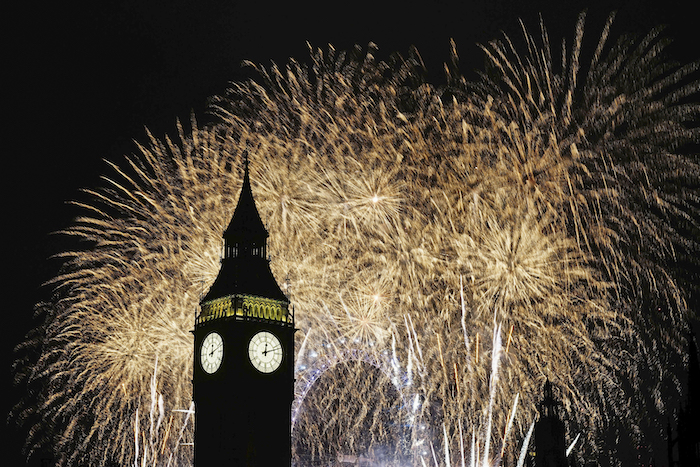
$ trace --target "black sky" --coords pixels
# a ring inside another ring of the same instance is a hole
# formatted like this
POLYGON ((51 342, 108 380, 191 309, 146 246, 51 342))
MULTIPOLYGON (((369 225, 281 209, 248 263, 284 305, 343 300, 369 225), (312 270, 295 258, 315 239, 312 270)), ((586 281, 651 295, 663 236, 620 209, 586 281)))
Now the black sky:
MULTIPOLYGON (((284 63, 291 56, 303 61, 308 57, 306 42, 322 47, 331 42, 338 50, 374 42, 380 47, 380 59, 394 51, 406 55, 411 44, 417 47, 434 82, 442 80, 442 63, 449 58, 449 38, 456 39, 463 72, 483 67, 483 58, 475 44, 498 37, 502 29, 515 37, 519 33, 518 18, 523 18, 532 31, 538 26, 538 13, 542 13, 552 39, 571 38, 578 13, 588 8, 587 39, 595 43, 608 12, 618 10, 612 37, 624 32, 644 33, 657 24, 668 24, 666 35, 676 40, 670 51, 681 62, 700 58, 697 14, 691 2, 678 0, 658 1, 512 1, 504 0, 397 2, 393 8, 378 0, 370 2, 287 2, 280 5, 259 0, 243 2, 202 0, 132 0, 119 2, 26 2, 13 14, 3 15, 3 107, 7 120, 2 126, 3 243, 6 274, 3 284, 7 338, 2 339, 3 391, 11 385, 11 352, 31 326, 32 304, 40 298, 40 284, 56 273, 57 262, 46 259, 61 250, 52 232, 67 226, 78 212, 65 202, 85 198, 78 190, 99 185, 99 175, 108 171, 103 159, 118 161, 120 156, 134 152, 133 140, 145 141, 145 126, 158 134, 174 131, 176 118, 187 119, 192 110, 203 119, 206 97, 223 91, 228 81, 242 79, 241 60, 284 63)), ((15 430, 3 426, 1 463, 8 466, 21 465, 19 450, 21 439, 15 430)), ((3 398, 3 412, 7 413, 18 392, 12 389, 10 398, 3 398)))

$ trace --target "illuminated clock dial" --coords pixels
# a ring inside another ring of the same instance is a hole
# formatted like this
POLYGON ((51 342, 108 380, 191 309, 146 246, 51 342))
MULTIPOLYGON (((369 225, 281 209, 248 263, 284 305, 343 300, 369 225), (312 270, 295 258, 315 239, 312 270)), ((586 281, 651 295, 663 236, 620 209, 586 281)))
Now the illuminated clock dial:
POLYGON ((250 361, 256 369, 263 373, 270 373, 276 370, 281 364, 283 356, 283 350, 280 340, 273 334, 265 330, 254 335, 250 340, 248 348, 250 361))
POLYGON ((205 338, 202 343, 200 357, 201 355, 201 364, 204 371, 211 374, 217 371, 221 365, 223 357, 223 341, 222 336, 215 332, 210 332, 205 338))

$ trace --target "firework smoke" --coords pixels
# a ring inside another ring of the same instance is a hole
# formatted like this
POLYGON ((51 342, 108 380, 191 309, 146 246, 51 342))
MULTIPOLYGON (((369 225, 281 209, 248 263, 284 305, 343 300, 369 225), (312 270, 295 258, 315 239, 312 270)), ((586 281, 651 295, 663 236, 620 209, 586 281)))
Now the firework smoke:
MULTIPOLYGON (((63 464, 127 462, 138 457, 134 451, 135 413, 151 404, 151 383, 156 380, 166 413, 191 406, 192 325, 199 301, 218 273, 222 234, 238 198, 242 153, 249 153, 254 196, 269 230, 273 272, 295 304, 298 343, 295 454, 300 461, 327 459, 342 454, 386 456, 400 460, 414 456, 426 439, 442 441, 446 459, 457 459, 464 426, 505 428, 511 440, 527 437, 542 383, 547 378, 558 387, 569 422, 587 437, 583 453, 595 453, 600 433, 617 420, 636 431, 640 412, 663 413, 674 388, 662 384, 670 377, 666 360, 682 354, 686 310, 684 289, 674 270, 677 256, 696 247, 678 221, 693 226, 699 210, 696 189, 699 174, 697 162, 673 151, 699 138, 694 123, 699 106, 685 102, 699 87, 691 78, 698 64, 673 68, 662 59, 665 44, 656 31, 641 39, 608 44, 611 17, 589 62, 582 66, 583 16, 570 49, 564 45, 557 64, 544 27, 537 38, 525 31, 522 51, 509 38, 483 46, 490 63, 482 80, 471 84, 458 73, 456 51, 443 89, 423 82, 418 52, 377 62, 374 47, 344 51, 312 49, 309 66, 292 61, 285 67, 252 65, 260 78, 238 83, 211 104, 218 123, 201 127, 193 119, 190 132, 178 126, 178 138, 161 141, 153 137, 106 178, 104 188, 90 191, 84 214, 65 233, 82 241, 76 249, 63 253, 66 268, 55 279, 56 300, 42 305, 44 323, 25 345, 40 352, 38 360, 20 365, 19 379, 39 398, 19 404, 15 415, 30 424, 28 446, 51 444, 63 464), (641 389, 639 373, 652 375, 641 389), (491 363, 498 358, 501 371, 493 373, 491 363), (504 341, 493 337, 501 325, 504 341), (517 393, 519 409, 511 410, 517 393)), ((192 455, 173 436, 161 442, 185 464, 192 455)), ((496 454, 505 441, 494 437, 491 452, 496 454)), ((512 465, 518 453, 505 452, 512 465)))

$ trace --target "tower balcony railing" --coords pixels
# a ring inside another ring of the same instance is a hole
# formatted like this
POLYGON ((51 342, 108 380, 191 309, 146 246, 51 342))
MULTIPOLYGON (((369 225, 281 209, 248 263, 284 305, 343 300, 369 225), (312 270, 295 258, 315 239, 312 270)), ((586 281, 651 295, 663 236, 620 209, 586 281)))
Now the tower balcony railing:
POLYGON ((279 301, 267 298, 248 295, 232 295, 206 302, 202 304, 201 311, 197 316, 195 320, 195 327, 213 320, 228 318, 226 319, 232 319, 249 320, 271 322, 280 325, 294 326, 294 321, 293 310, 290 310, 287 302, 279 301))

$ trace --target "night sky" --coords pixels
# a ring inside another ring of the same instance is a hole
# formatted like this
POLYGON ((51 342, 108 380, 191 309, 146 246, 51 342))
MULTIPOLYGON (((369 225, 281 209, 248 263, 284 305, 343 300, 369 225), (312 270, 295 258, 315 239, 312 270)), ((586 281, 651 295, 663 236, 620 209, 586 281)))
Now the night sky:
MULTIPOLYGON (((100 175, 108 172, 104 159, 119 162, 121 156, 135 152, 134 140, 145 141, 145 127, 159 135, 174 133, 176 119, 188 120, 192 111, 204 121, 207 96, 223 92, 228 82, 248 76, 240 66, 242 59, 267 64, 272 60, 282 65, 290 56, 306 62, 308 55, 306 42, 323 47, 331 42, 338 50, 375 42, 380 48, 379 58, 386 58, 394 51, 406 56, 411 45, 416 46, 424 59, 431 82, 442 83, 442 63, 449 59, 449 38, 456 39, 463 73, 482 68, 485 59, 476 45, 498 37, 503 30, 516 37, 520 32, 518 18, 524 19, 532 32, 538 29, 538 12, 543 14, 553 45, 565 36, 570 42, 579 11, 588 8, 585 39, 595 44, 608 12, 619 11, 611 36, 614 40, 623 32, 643 34, 656 24, 667 24, 666 35, 676 40, 669 50, 681 63, 700 58, 697 14, 688 0, 646 1, 506 1, 502 0, 452 1, 399 2, 391 9, 382 2, 327 2, 304 6, 305 2, 286 2, 279 7, 266 1, 158 0, 134 0, 113 2, 23 2, 18 13, 4 15, 3 106, 8 121, 2 125, 4 282, 6 338, 2 339, 3 393, 11 387, 12 350, 31 327, 32 305, 47 293, 40 284, 55 275, 59 262, 47 258, 61 250, 61 239, 49 234, 67 226, 78 211, 66 201, 88 199, 79 189, 98 186, 100 175)), ((17 430, 3 425, 1 465, 22 466, 20 447, 23 439, 17 430)), ((7 414, 21 392, 14 388, 3 400, 3 412, 7 414)))

